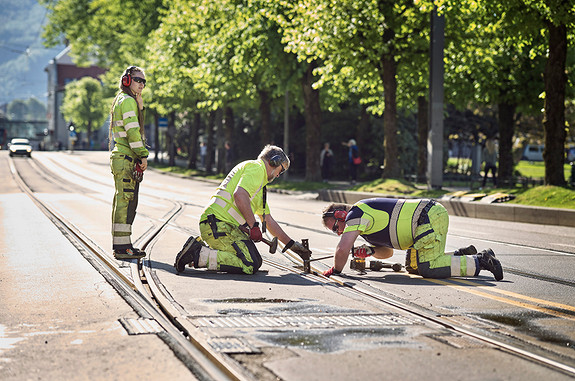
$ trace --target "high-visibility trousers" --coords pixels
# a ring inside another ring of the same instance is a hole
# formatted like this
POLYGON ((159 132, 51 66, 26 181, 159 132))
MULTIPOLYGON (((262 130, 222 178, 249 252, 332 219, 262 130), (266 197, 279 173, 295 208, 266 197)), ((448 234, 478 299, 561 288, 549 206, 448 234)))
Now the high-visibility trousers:
POLYGON ((416 240, 413 246, 409 251, 411 266, 416 267, 420 275, 427 278, 448 278, 454 276, 472 276, 476 275, 476 267, 475 258, 470 256, 457 256, 445 254, 445 250, 449 221, 448 213, 442 205, 437 202, 427 213, 427 217, 420 218, 421 224, 417 226, 415 234, 416 240), (468 260, 473 262, 468 265, 468 260))
POLYGON ((114 177, 115 189, 112 210, 112 235, 113 243, 112 245, 114 250, 123 250, 132 248, 131 236, 132 232, 132 225, 135 218, 138 199, 139 183, 133 180, 132 175, 135 163, 134 158, 117 152, 113 152, 110 158, 111 171, 114 177))
POLYGON ((236 226, 230 224, 226 222, 215 219, 211 223, 207 221, 201 221, 199 226, 202 239, 210 248, 217 250, 217 270, 230 273, 238 273, 253 274, 257 272, 263 262, 260 254, 252 240, 236 226))

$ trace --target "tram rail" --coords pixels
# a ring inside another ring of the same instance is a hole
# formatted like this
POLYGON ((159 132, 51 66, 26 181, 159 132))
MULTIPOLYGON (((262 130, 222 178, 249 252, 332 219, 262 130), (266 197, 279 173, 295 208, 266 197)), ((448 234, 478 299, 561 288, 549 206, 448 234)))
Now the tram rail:
MULTIPOLYGON (((39 199, 19 175, 10 158, 10 169, 18 185, 36 204, 81 253, 106 279, 140 315, 156 320, 165 331, 162 338, 198 378, 209 380, 239 380, 248 379, 249 375, 239 366, 233 364, 211 348, 197 333, 198 329, 184 316, 184 311, 178 308, 178 304, 165 289, 155 274, 151 261, 144 258, 141 265, 136 261, 130 261, 131 279, 127 277, 110 255, 93 242, 71 223, 39 199)), ((435 325, 440 326, 458 334, 476 339, 512 354, 571 376, 575 376, 575 368, 554 359, 500 339, 473 330, 469 327, 459 326, 422 308, 417 309, 400 301, 383 295, 361 281, 352 283, 344 277, 334 276, 328 279, 321 274, 322 270, 312 265, 311 273, 303 273, 303 261, 295 254, 289 252, 284 254, 295 266, 288 266, 272 259, 264 259, 264 263, 279 269, 301 275, 315 282, 344 288, 349 292, 406 312, 435 325)), ((165 228, 182 210, 182 203, 176 201, 174 209, 167 213, 160 223, 139 238, 142 248, 153 248, 155 240, 160 236, 165 228)), ((515 269, 506 269, 506 271, 522 276, 574 286, 575 282, 541 276, 515 269)))

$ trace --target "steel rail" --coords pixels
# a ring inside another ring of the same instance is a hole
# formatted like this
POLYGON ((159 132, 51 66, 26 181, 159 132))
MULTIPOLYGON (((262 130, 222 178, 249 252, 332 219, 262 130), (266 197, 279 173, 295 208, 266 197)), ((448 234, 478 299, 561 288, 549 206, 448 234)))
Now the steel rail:
MULTIPOLYGON (((352 283, 345 280, 345 276, 341 276, 333 275, 329 278, 322 275, 322 271, 316 267, 312 266, 312 270, 309 274, 299 270, 282 264, 273 260, 264 259, 264 262, 279 269, 290 271, 309 278, 312 281, 328 284, 332 284, 341 286, 353 291, 358 295, 363 296, 413 315, 432 323, 436 324, 444 328, 462 335, 468 336, 501 349, 509 353, 540 364, 573 377, 575 374, 575 367, 560 362, 533 352, 471 330, 465 327, 456 325, 431 313, 426 312, 423 310, 417 311, 412 307, 407 304, 390 298, 368 289, 361 281, 352 283)), ((297 255, 289 250, 282 254, 296 265, 303 267, 303 260, 297 255)))
MULTIPOLYGON (((151 298, 144 291, 143 284, 137 275, 132 280, 125 276, 114 261, 100 248, 71 223, 58 213, 40 200, 28 186, 16 169, 12 160, 9 160, 10 171, 19 188, 30 197, 35 204, 75 247, 81 254, 108 282, 141 317, 154 319, 164 330, 164 334, 157 334, 193 374, 200 380, 247 380, 246 375, 230 367, 215 356, 207 356, 205 348, 198 348, 198 342, 185 337, 180 328, 175 325, 172 320, 161 311, 151 298), (136 283, 142 284, 138 287, 136 283)), ((150 236, 149 240, 154 239, 169 221, 171 217, 150 236)), ((132 271, 138 267, 137 261, 132 260, 132 271)), ((176 215, 181 208, 179 208, 172 216, 176 215)))

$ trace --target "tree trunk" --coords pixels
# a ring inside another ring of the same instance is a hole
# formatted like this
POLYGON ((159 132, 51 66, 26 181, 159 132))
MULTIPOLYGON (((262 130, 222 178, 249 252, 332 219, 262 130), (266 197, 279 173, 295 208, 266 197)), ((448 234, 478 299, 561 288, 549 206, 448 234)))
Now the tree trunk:
POLYGON ((428 102, 424 96, 418 96, 418 117, 417 121, 418 125, 418 157, 417 178, 417 182, 422 183, 427 183, 427 151, 428 129, 428 102))
POLYGON ((196 160, 197 162, 198 136, 198 132, 199 134, 201 120, 199 112, 195 112, 193 119, 189 126, 189 135, 190 135, 188 151, 188 169, 196 169, 197 167, 196 160))
POLYGON ((543 154, 545 165, 545 181, 546 185, 564 186, 566 183, 564 175, 564 165, 565 155, 564 148, 566 136, 565 123, 565 90, 567 78, 565 72, 566 66, 567 44, 567 27, 563 24, 557 26, 548 21, 549 43, 549 53, 544 73, 545 89, 544 129, 545 135, 545 146, 543 154))
POLYGON ((206 130, 207 135, 206 154, 206 167, 205 169, 206 173, 211 174, 213 166, 214 160, 214 153, 215 149, 214 138, 214 128, 215 124, 216 112, 211 110, 208 117, 208 124, 206 130))
POLYGON ((305 181, 321 181, 321 176, 319 162, 319 153, 321 150, 321 144, 320 140, 321 132, 321 111, 319 95, 319 91, 312 87, 314 80, 313 71, 316 66, 316 62, 308 63, 306 72, 302 80, 302 86, 305 108, 306 136, 306 164, 305 181))
POLYGON ((90 119, 88 122, 87 128, 87 132, 88 146, 87 150, 92 150, 92 143, 91 145, 92 139, 92 122, 90 119))
POLYGON ((158 113, 154 111, 153 116, 154 114, 154 126, 155 124, 154 131, 154 153, 155 153, 153 161, 156 164, 160 163, 159 162, 160 143, 159 138, 159 117, 158 113))
POLYGON ((232 145, 234 142, 234 131, 235 127, 234 122, 234 112, 232 107, 226 105, 225 110, 225 140, 231 143, 232 145))
MULTIPOLYGON (((363 159, 363 169, 369 162, 371 156, 367 149, 368 146, 367 141, 371 138, 369 134, 370 120, 370 116, 367 110, 367 106, 361 104, 361 108, 359 122, 357 127, 357 131, 356 138, 360 157, 364 158, 363 159)), ((361 171, 362 166, 358 166, 358 175, 361 171)))
POLYGON ((175 166, 175 132, 176 134, 175 123, 176 117, 175 112, 171 112, 170 114, 168 127, 167 142, 168 146, 169 166, 175 166))
POLYGON ((382 71, 379 73, 383 83, 384 91, 384 163, 383 178, 401 178, 401 168, 398 161, 397 136, 397 105, 396 101, 397 83, 396 73, 397 65, 392 54, 387 54, 382 59, 382 71))
POLYGON ((268 144, 273 144, 271 133, 271 112, 270 97, 268 92, 263 90, 259 90, 260 102, 259 108, 260 114, 260 132, 262 147, 268 144))
POLYGON ((216 173, 224 173, 225 169, 225 153, 224 142, 225 138, 224 125, 224 114, 222 109, 218 108, 216 112, 216 121, 215 119, 216 127, 216 173))
POLYGON ((501 103, 498 106, 499 141, 499 150, 498 175, 499 185, 513 186, 512 182, 514 163, 512 150, 514 130, 514 117, 516 106, 511 104, 501 103))

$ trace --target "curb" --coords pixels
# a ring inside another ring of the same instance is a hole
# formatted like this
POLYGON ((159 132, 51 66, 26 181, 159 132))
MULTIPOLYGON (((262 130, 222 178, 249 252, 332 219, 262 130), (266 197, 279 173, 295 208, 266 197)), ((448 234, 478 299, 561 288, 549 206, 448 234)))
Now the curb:
MULTIPOLYGON (((538 207, 498 203, 491 204, 474 201, 464 201, 449 199, 435 199, 445 207, 450 215, 504 221, 528 223, 571 227, 575 227, 575 210, 554 208, 538 207)), ((413 198, 411 197, 402 197, 371 193, 333 190, 319 190, 318 200, 326 201, 353 204, 362 199, 377 197, 402 198, 413 198)))

